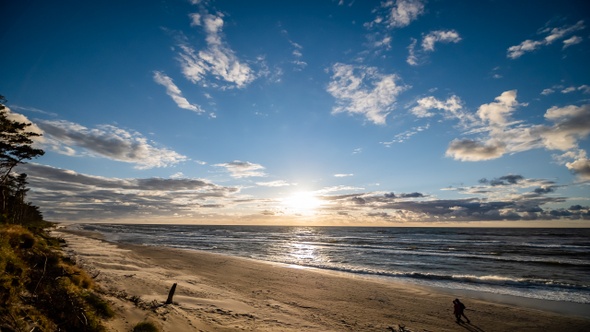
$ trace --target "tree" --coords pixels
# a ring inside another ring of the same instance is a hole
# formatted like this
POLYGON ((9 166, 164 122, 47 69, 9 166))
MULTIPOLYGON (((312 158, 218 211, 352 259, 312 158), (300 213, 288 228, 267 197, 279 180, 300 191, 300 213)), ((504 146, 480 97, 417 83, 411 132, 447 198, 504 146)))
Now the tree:
POLYGON ((9 119, 9 114, 5 106, 6 99, 0 94, 0 199, 0 221, 8 221, 16 223, 21 223, 32 218, 37 219, 42 217, 37 207, 31 205, 25 202, 27 187, 26 174, 12 174, 14 167, 36 157, 43 155, 45 151, 33 147, 33 138, 41 135, 27 130, 31 123, 25 123, 9 119))
POLYGON ((35 158, 44 154, 43 150, 32 147, 33 142, 32 138, 40 136, 40 134, 27 131, 27 128, 31 126, 31 123, 27 123, 15 121, 8 118, 8 113, 5 106, 6 99, 0 95, 0 185, 5 185, 8 179, 10 174, 15 166, 28 160, 35 158))

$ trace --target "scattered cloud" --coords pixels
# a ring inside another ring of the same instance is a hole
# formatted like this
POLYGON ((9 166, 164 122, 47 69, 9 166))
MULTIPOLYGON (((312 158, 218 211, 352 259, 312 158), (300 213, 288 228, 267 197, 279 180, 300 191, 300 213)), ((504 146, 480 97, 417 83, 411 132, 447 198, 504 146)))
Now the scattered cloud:
POLYGON ((289 186, 293 185, 283 180, 275 180, 277 181, 260 182, 256 182, 256 185, 264 187, 280 187, 289 186))
POLYGON ((422 50, 431 52, 434 51, 436 43, 457 43, 462 40, 457 31, 453 30, 446 30, 448 31, 440 30, 436 30, 438 31, 433 31, 424 36, 422 40, 422 50))
POLYGON ((374 10, 378 13, 376 17, 372 22, 365 24, 366 27, 371 27, 375 25, 385 25, 388 29, 401 28, 408 26, 411 22, 416 20, 419 16, 423 14, 425 9, 424 2, 420 0, 389 0, 382 2, 380 7, 374 10))
POLYGON ((334 174, 334 177, 342 178, 345 177, 351 177, 355 175, 351 173, 336 173, 338 174, 334 174))
POLYGON ((222 167, 226 169, 230 174, 234 178, 261 177, 265 177, 264 168, 262 165, 252 163, 245 161, 239 161, 237 160, 232 162, 226 163, 215 164, 212 166, 222 167))
POLYGON ((32 163, 18 166, 18 171, 28 173, 28 181, 32 189, 29 194, 30 198, 42 209, 45 217, 49 220, 98 220, 102 221, 114 219, 118 220, 157 217, 170 217, 176 214, 195 216, 202 213, 203 209, 210 205, 218 205, 231 204, 234 195, 239 192, 239 188, 219 186, 206 180, 185 178, 142 178, 122 179, 88 175, 68 170, 32 163), (59 199, 67 196, 67 200, 59 199))
POLYGON ((20 111, 25 111, 37 113, 46 115, 54 117, 58 116, 56 115, 58 114, 51 112, 49 112, 32 107, 25 107, 17 105, 10 105, 9 109, 20 111))
POLYGON ((307 63, 306 62, 302 60, 303 55, 302 50, 303 50, 303 46, 293 41, 289 38, 289 34, 288 31, 283 29, 281 32, 287 39, 292 48, 292 54, 294 58, 291 62, 291 63, 295 65, 295 70, 300 71, 304 69, 307 65, 307 63))
POLYGON ((216 15, 210 14, 191 14, 191 26, 201 27, 204 31, 206 35, 206 42, 207 46, 205 49, 198 51, 191 47, 186 42, 182 42, 179 46, 180 50, 178 59, 181 65, 182 72, 189 81, 203 85, 224 88, 233 88, 231 87, 243 88, 256 78, 254 71, 245 63, 239 60, 235 53, 224 40, 222 31, 224 22, 221 14, 216 15))
POLYGON ((415 49, 417 42, 416 38, 412 38, 411 41, 410 45, 407 47, 408 51, 408 56, 406 62, 409 64, 413 66, 417 66, 419 64, 419 60, 415 49))
POLYGON ((578 142, 590 135, 590 104, 579 106, 572 105, 561 107, 551 107, 546 111, 544 116, 549 124, 528 124, 512 119, 512 114, 518 107, 529 106, 525 103, 519 103, 516 98, 516 89, 501 93, 492 103, 481 105, 476 114, 478 118, 473 120, 472 128, 464 134, 476 134, 481 136, 477 139, 465 138, 452 140, 447 148, 446 155, 455 159, 463 161, 481 161, 499 158, 505 154, 525 151, 537 148, 544 148, 548 150, 557 150, 565 152, 556 159, 584 180, 587 175, 587 163, 586 152, 578 147, 578 142))
POLYGON ((394 109, 395 103, 399 94, 409 88, 409 86, 398 83, 400 79, 396 74, 383 74, 373 67, 348 65, 348 64, 337 63, 332 66, 331 70, 333 74, 326 90, 336 98, 337 106, 333 108, 332 114, 342 113, 357 114, 363 115, 366 119, 376 124, 385 124, 387 115, 394 109))
MULTIPOLYGON (((128 220, 182 216, 192 220, 204 215, 211 216, 211 208, 215 208, 217 216, 231 215, 231 211, 244 204, 258 206, 260 214, 277 215, 276 201, 238 196, 240 188, 220 186, 207 180, 181 177, 167 178, 132 178, 128 179, 100 177, 33 163, 19 165, 18 171, 27 173, 31 189, 30 196, 41 208, 48 220, 128 220), (68 200, 57 199, 67 195, 68 200)), ((455 199, 442 199, 419 192, 396 193, 392 192, 362 192, 363 188, 344 186, 327 187, 313 192, 325 203, 319 208, 325 216, 335 215, 351 217, 375 216, 393 222, 433 222, 458 221, 590 219, 590 207, 576 204, 566 208, 554 208, 555 204, 563 205, 566 199, 558 195, 559 187, 552 181, 540 179, 529 179, 517 174, 509 174, 495 178, 479 180, 476 185, 452 189, 470 197, 455 199)), ((259 186, 278 187, 289 185, 283 181, 258 182, 259 186)), ((253 164, 242 162, 233 162, 239 168, 258 168, 253 164)))
MULTIPOLYGON (((33 133, 39 135, 43 135, 44 133, 42 129, 36 124, 28 119, 25 115, 18 113, 12 111, 12 106, 10 107, 5 107, 4 110, 6 112, 6 116, 8 120, 14 121, 22 123, 26 123, 30 124, 26 129, 27 132, 33 133)), ((45 141, 43 136, 32 137, 34 141, 39 143, 45 141)))
MULTIPOLYGON (((546 35, 544 38, 537 40, 532 40, 528 39, 517 45, 509 47, 507 51, 507 57, 511 59, 517 59, 526 53, 535 51, 544 46, 550 45, 556 41, 562 39, 575 32, 580 30, 585 29, 584 21, 580 20, 576 24, 553 28, 545 28, 540 30, 539 34, 546 35)), ((581 41, 577 41, 577 38, 573 37, 567 40, 567 44, 564 40, 564 49, 581 41)))
POLYGON ((418 192, 396 194, 392 192, 381 193, 375 192, 324 196, 323 199, 330 202, 330 206, 341 215, 351 216, 357 214, 381 218, 391 222, 407 222, 411 221, 428 222, 457 221, 523 220, 590 219, 590 206, 572 205, 568 208, 554 208, 555 204, 562 205, 566 199, 557 195, 558 188, 552 181, 533 179, 527 179, 519 175, 507 175, 491 180, 482 179, 478 185, 455 189, 472 197, 460 199, 441 199, 418 192))
POLYGON ((93 129, 71 122, 63 120, 51 121, 41 121, 36 122, 44 133, 45 143, 51 150, 68 155, 78 155, 83 154, 95 157, 101 157, 117 161, 135 164, 137 169, 145 169, 170 166, 187 160, 187 157, 168 149, 155 146, 153 142, 149 142, 144 136, 137 132, 125 130, 112 125, 100 125, 93 129))
POLYGON ((185 109, 193 111, 197 113, 203 113, 204 111, 197 105, 189 103, 187 99, 183 96, 181 91, 174 83, 172 79, 165 74, 158 71, 154 71, 153 79, 157 83, 165 87, 166 88, 166 92, 172 99, 176 103, 179 108, 185 109))
POLYGON ((389 147, 396 143, 402 143, 408 140, 413 136, 423 131, 427 130, 430 126, 429 124, 425 124, 427 125, 414 127, 409 130, 403 132, 395 135, 393 139, 393 140, 385 142, 379 142, 387 147, 389 147))
POLYGON ((583 38, 578 36, 574 36, 570 38, 563 41, 563 49, 565 49, 571 46, 581 43, 583 40, 583 38))
POLYGON ((417 40, 413 37, 409 46, 407 47, 408 51, 408 56, 406 60, 407 63, 413 66, 417 66, 422 62, 425 57, 427 53, 434 52, 436 43, 457 43, 462 40, 459 34, 456 30, 435 30, 437 31, 432 31, 422 37, 421 49, 416 49, 417 44, 417 40))

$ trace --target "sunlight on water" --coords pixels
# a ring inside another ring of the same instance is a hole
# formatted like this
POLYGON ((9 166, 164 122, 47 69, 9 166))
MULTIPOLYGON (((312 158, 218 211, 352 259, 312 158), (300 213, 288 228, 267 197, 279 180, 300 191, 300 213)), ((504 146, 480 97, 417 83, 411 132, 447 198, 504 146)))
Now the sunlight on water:
POLYGON ((290 249, 287 254, 298 262, 305 261, 313 261, 318 259, 318 255, 316 251, 316 247, 311 245, 300 243, 290 243, 290 249))

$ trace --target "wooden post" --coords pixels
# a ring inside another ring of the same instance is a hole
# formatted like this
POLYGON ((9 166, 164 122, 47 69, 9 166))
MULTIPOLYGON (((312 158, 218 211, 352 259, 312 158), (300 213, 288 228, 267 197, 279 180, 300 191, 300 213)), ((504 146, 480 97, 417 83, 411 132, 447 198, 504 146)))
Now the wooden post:
POLYGON ((172 304, 173 300, 173 298, 177 284, 178 283, 174 283, 171 288, 169 292, 168 297, 166 303, 167 304, 172 304))

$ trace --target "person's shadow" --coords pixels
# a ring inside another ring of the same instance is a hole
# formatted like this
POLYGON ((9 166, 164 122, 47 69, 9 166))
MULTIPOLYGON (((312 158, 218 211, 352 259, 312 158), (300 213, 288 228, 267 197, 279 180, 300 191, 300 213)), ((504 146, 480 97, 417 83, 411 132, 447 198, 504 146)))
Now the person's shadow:
POLYGON ((471 323, 459 322, 461 323, 456 323, 460 326, 471 332, 485 332, 484 330, 477 326, 471 323))

